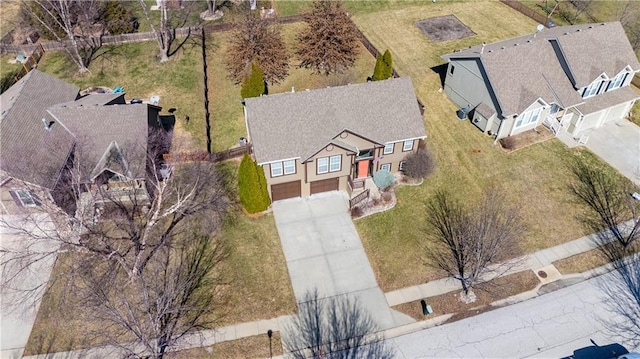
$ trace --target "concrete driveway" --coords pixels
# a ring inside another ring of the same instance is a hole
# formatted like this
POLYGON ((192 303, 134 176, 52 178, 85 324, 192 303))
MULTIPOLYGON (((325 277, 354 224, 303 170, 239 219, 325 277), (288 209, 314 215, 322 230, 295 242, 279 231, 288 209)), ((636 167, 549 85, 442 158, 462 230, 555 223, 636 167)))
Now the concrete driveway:
MULTIPOLYGON (((4 266, 0 269, 0 278, 13 278, 9 285, 0 287, 0 358, 21 358, 31 332, 39 307, 42 296, 44 292, 56 259, 54 255, 45 256, 44 254, 54 252, 57 248, 57 242, 45 239, 35 239, 27 237, 0 223, 0 262, 7 262, 15 264, 4 266), (23 268, 20 262, 10 262, 24 253, 29 253, 35 257, 43 254, 40 260, 23 268)), ((48 214, 39 214, 35 217, 40 228, 32 230, 40 236, 46 236, 48 231, 55 231, 55 227, 48 214)), ((14 215, 2 215, 2 222, 9 223, 16 228, 24 225, 22 216, 14 215)))
POLYGON ((636 184, 640 186, 640 127, 627 120, 619 120, 599 128, 588 131, 589 138, 586 144, 586 147, 636 184))
POLYGON ((389 308, 384 294, 378 286, 374 274, 349 213, 346 194, 339 192, 327 192, 308 197, 273 202, 273 210, 288 269, 296 299, 300 304, 308 292, 317 289, 320 298, 339 296, 355 297, 368 311, 381 329, 385 329, 413 322, 411 318, 389 308))

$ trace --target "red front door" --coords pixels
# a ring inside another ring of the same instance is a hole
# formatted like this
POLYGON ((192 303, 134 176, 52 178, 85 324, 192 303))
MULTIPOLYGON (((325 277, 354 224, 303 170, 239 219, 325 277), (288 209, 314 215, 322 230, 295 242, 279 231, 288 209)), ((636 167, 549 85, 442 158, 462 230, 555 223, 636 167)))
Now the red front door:
POLYGON ((355 178, 365 178, 369 176, 369 166, 370 160, 364 160, 357 162, 357 177, 355 178))

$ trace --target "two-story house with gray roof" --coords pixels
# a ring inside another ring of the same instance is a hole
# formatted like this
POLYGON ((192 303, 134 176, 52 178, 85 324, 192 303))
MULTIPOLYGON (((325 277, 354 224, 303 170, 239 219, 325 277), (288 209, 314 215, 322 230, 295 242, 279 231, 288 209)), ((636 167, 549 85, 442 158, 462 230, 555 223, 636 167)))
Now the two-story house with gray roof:
POLYGON ((12 191, 17 204, 28 207, 39 201, 30 198, 32 193, 44 191, 49 194, 56 204, 70 212, 75 211, 76 199, 81 193, 89 193, 100 188, 110 189, 112 193, 119 188, 125 197, 136 192, 138 201, 147 198, 146 181, 147 175, 149 135, 151 128, 159 127, 159 107, 146 104, 127 104, 123 94, 95 94, 80 96, 78 87, 36 70, 32 70, 0 96, 0 177, 3 183, 8 179, 17 180, 12 191), (24 183, 22 191, 19 183, 24 183))
POLYGON ((264 169, 270 194, 273 200, 304 196, 326 191, 339 190, 351 193, 365 187, 366 180, 371 178, 376 171, 385 170, 398 173, 402 168, 405 156, 417 150, 419 141, 426 137, 423 119, 410 78, 396 78, 387 80, 320 89, 278 94, 245 99, 245 115, 248 137, 253 146, 253 153, 257 162, 264 169))
POLYGON ((576 138, 587 131, 626 117, 634 103, 640 96, 628 86, 636 72, 640 71, 640 64, 620 23, 612 22, 557 27, 524 36, 490 44, 480 45, 442 56, 449 62, 443 87, 449 98, 459 106, 475 126, 498 139, 524 132, 543 124, 557 134, 566 133, 576 138))

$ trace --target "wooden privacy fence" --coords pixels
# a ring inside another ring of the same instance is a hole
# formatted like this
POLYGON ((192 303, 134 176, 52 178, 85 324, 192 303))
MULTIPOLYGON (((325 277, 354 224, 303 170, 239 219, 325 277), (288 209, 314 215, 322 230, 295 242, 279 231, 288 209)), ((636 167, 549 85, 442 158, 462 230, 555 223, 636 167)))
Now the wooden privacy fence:
POLYGON ((163 155, 163 160, 167 163, 179 163, 203 161, 214 162, 219 162, 233 158, 240 157, 246 153, 251 155, 252 148, 251 144, 233 148, 223 151, 210 154, 204 151, 194 152, 181 152, 167 153, 163 155))
POLYGON ((517 11, 539 23, 548 28, 548 24, 549 18, 543 15, 538 13, 533 9, 523 4, 516 0, 500 0, 501 2, 517 11))
POLYGON ((21 65, 24 65, 14 73, 10 75, 5 76, 1 79, 0 94, 10 87, 18 81, 24 76, 33 68, 35 68, 38 63, 42 57, 45 51, 42 46, 36 46, 32 53, 27 57, 25 62, 21 65))
MULTIPOLYGON (((91 42, 100 42, 101 45, 114 45, 150 41, 156 39, 154 32, 144 32, 142 33, 132 33, 117 35, 104 35, 99 37, 91 38, 91 42)), ((46 51, 63 50, 68 44, 68 42, 49 41, 45 41, 37 44, 31 44, 15 45, 4 43, 0 43, 0 54, 9 53, 29 53, 39 46, 43 47, 46 51)), ((207 34, 223 31, 231 30, 235 25, 235 23, 220 23, 214 24, 204 25, 204 32, 207 34)), ((174 29, 174 38, 186 37, 191 35, 200 33, 200 27, 186 27, 182 28, 174 29)), ((302 21, 305 15, 292 15, 274 18, 277 23, 286 24, 302 21)), ((11 38, 4 36, 8 39, 11 38)))

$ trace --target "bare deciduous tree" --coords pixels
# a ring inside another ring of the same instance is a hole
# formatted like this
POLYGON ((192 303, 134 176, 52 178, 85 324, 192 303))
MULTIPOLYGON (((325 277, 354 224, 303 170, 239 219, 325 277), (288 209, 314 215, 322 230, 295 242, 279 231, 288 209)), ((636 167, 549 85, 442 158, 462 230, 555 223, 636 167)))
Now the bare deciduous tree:
POLYGON ((90 61, 101 46, 101 37, 104 33, 105 27, 94 21, 98 13, 97 1, 92 0, 86 1, 64 0, 30 0, 22 2, 21 7, 22 14, 38 27, 46 31, 47 35, 57 41, 64 44, 65 50, 78 69, 80 73, 87 72, 90 61))
POLYGON ((324 358, 341 359, 374 358, 385 359, 394 357, 394 351, 382 339, 377 333, 379 329, 371 316, 357 301, 346 296, 339 296, 321 299, 317 290, 305 294, 304 302, 299 304, 299 311, 297 315, 283 333, 283 347, 295 358, 324 358))
POLYGON ((260 65, 263 72, 264 79, 271 84, 278 83, 288 75, 289 57, 288 52, 281 35, 279 28, 272 18, 262 18, 248 11, 243 20, 237 23, 230 38, 230 46, 226 54, 226 66, 229 72, 229 76, 236 84, 240 84, 248 74, 250 65, 255 58, 260 65))
POLYGON ((330 0, 316 0, 313 4, 313 10, 305 16, 307 27, 297 35, 298 43, 296 53, 301 62, 300 67, 312 69, 315 73, 327 75, 332 73, 341 72, 354 65, 358 52, 358 39, 356 30, 340 1, 330 0))
POLYGON ((626 255, 619 258, 613 262, 614 270, 613 274, 613 279, 603 280, 598 283, 600 287, 609 299, 607 302, 614 315, 608 315, 604 322, 606 327, 613 336, 619 337, 637 347, 640 343, 640 254, 627 252, 626 255))
MULTIPOLYGON (((493 275, 504 273, 516 263, 503 262, 517 250, 517 240, 524 231, 523 225, 516 210, 505 205, 503 197, 495 190, 488 192, 480 203, 473 203, 465 206, 458 200, 452 198, 450 194, 440 191, 427 203, 428 221, 430 225, 430 241, 424 245, 429 258, 429 264, 442 270, 460 282, 465 295, 469 295, 473 287, 480 282, 488 280, 493 275)), ((472 294, 468 300, 473 300, 472 294)))
MULTIPOLYGON (((190 163, 174 166, 170 179, 163 178, 156 154, 139 153, 147 149, 133 145, 122 148, 113 158, 126 158, 127 169, 136 168, 147 171, 147 179, 144 185, 137 180, 114 183, 106 181, 102 183, 100 177, 87 182, 96 163, 87 160, 82 151, 83 146, 77 145, 73 163, 65 172, 67 200, 78 204, 75 213, 68 213, 50 200, 42 201, 41 209, 50 214, 59 227, 58 231, 44 230, 41 225, 39 212, 24 213, 19 221, 3 221, 3 226, 35 241, 45 239, 57 243, 56 249, 48 254, 56 256, 58 249, 92 255, 117 265, 132 278, 138 276, 155 255, 165 247, 171 247, 175 237, 186 231, 193 231, 194 225, 205 235, 212 233, 219 225, 228 203, 221 177, 211 163, 190 163)), ((11 260, 1 265, 20 268, 45 254, 33 253, 26 247, 15 249, 11 260)))
MULTIPOLYGON (((631 197, 632 189, 628 188, 615 177, 600 168, 592 167, 581 161, 576 161, 571 168, 576 180, 571 185, 571 191, 581 202, 587 205, 588 210, 581 218, 590 230, 597 233, 601 244, 605 245, 611 241, 617 241, 622 248, 627 248, 640 237, 640 203, 631 197)), ((612 248, 608 246, 603 249, 612 248)), ((613 255, 612 260, 617 256, 613 255)))
MULTIPOLYGON (((173 51, 171 48, 176 38, 175 30, 180 27, 185 26, 192 11, 197 4, 191 1, 185 1, 180 9, 168 9, 167 4, 167 0, 162 0, 160 3, 161 5, 159 9, 160 13, 160 21, 159 25, 155 25, 146 3, 144 0, 140 0, 140 4, 144 15, 152 30, 155 35, 160 52, 160 63, 167 62, 172 54, 179 49, 181 45, 177 46, 173 51)), ((185 43, 185 39, 181 44, 185 43)))
POLYGON ((222 245, 214 238, 201 236, 196 238, 185 238, 173 248, 163 247, 145 268, 141 275, 132 280, 118 268, 103 262, 96 265, 95 261, 88 259, 80 263, 82 275, 76 279, 75 291, 83 302, 79 305, 89 306, 100 326, 94 334, 107 339, 109 344, 116 346, 128 353, 129 357, 151 358, 162 358, 166 352, 182 338, 194 330, 211 329, 215 323, 214 304, 220 304, 223 299, 219 288, 223 281, 220 264, 226 256, 222 245), (135 339, 131 342, 126 340, 131 337, 135 339))

